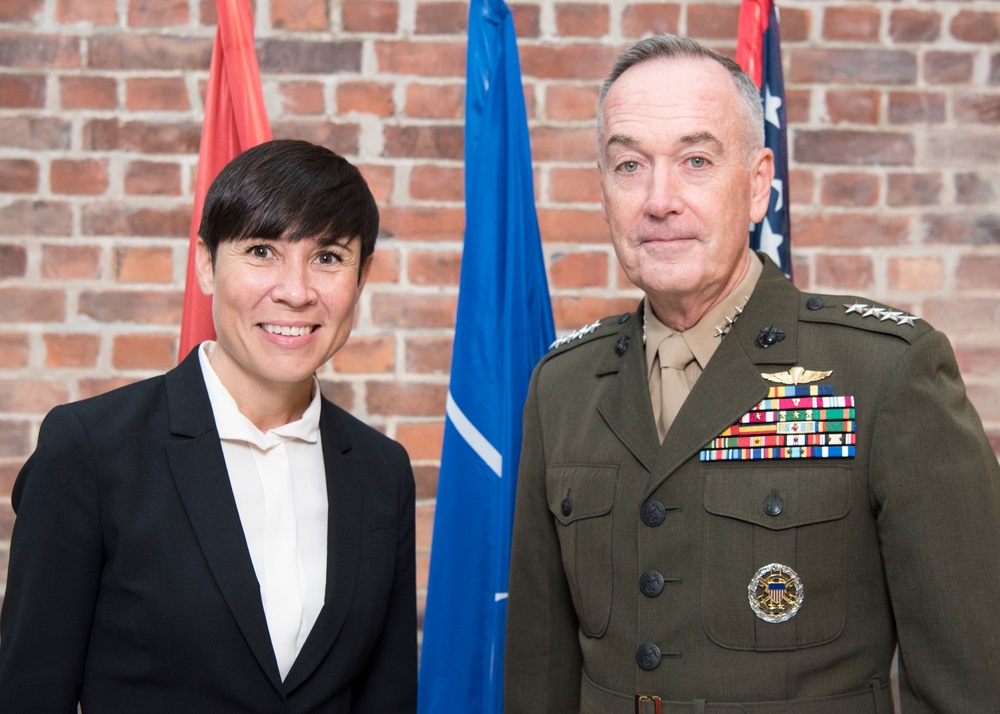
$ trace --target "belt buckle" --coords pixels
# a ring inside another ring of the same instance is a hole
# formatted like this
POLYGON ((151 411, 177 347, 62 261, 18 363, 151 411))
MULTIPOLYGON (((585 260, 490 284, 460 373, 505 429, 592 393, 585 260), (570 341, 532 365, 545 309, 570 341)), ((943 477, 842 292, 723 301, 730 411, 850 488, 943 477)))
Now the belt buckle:
POLYGON ((653 695, 637 694, 635 698, 635 710, 636 714, 643 714, 643 704, 648 702, 653 704, 653 710, 654 714, 661 714, 661 701, 660 697, 653 695))

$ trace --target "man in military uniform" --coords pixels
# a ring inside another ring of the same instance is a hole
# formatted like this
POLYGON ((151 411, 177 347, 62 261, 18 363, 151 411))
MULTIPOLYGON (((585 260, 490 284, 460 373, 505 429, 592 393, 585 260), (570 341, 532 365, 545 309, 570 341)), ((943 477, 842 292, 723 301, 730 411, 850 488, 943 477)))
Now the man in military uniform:
POLYGON ((902 712, 1000 712, 1000 468, 965 392, 948 340, 915 316, 859 298, 801 294, 768 259, 747 249, 747 226, 767 211, 774 158, 763 146, 761 105, 755 84, 730 60, 681 37, 645 39, 620 56, 601 93, 598 116, 603 210, 621 266, 646 295, 636 312, 604 319, 560 340, 535 370, 526 406, 509 590, 505 700, 507 713, 645 714, 655 712, 850 714, 891 713, 890 664, 898 644, 902 712))

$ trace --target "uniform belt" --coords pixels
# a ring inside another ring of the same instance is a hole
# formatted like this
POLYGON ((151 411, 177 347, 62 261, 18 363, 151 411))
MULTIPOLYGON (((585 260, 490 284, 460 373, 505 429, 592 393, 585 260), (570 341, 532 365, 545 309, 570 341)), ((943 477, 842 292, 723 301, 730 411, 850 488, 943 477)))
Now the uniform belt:
POLYGON ((870 688, 847 694, 818 698, 765 702, 715 703, 703 700, 671 701, 654 694, 627 695, 611 691, 595 684, 584 674, 582 678, 580 714, 788 714, 792 711, 796 714, 890 714, 893 709, 889 682, 883 683, 877 678, 873 678, 870 688))

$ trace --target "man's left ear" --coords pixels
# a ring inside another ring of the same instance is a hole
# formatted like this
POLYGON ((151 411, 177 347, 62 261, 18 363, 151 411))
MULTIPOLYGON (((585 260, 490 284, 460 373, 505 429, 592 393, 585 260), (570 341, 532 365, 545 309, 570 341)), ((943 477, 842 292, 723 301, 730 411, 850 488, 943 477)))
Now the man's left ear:
POLYGON ((196 243, 195 267, 200 288, 204 295, 211 296, 214 292, 214 267, 211 252, 203 239, 199 238, 196 243))
POLYGON ((774 174, 774 156, 771 149, 765 148, 759 151, 751 170, 751 201, 750 220, 755 223, 761 221, 766 216, 770 201, 771 186, 774 174))

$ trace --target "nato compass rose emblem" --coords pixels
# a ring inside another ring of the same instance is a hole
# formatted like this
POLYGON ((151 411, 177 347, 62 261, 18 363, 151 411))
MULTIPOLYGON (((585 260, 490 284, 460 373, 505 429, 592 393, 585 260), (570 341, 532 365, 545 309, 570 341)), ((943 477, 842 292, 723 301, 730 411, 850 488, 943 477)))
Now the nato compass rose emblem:
POLYGON ((804 590, 802 582, 796 572, 787 566, 775 562, 758 569, 748 587, 748 601, 756 616, 769 623, 779 623, 787 621, 799 611, 804 598, 804 590))

